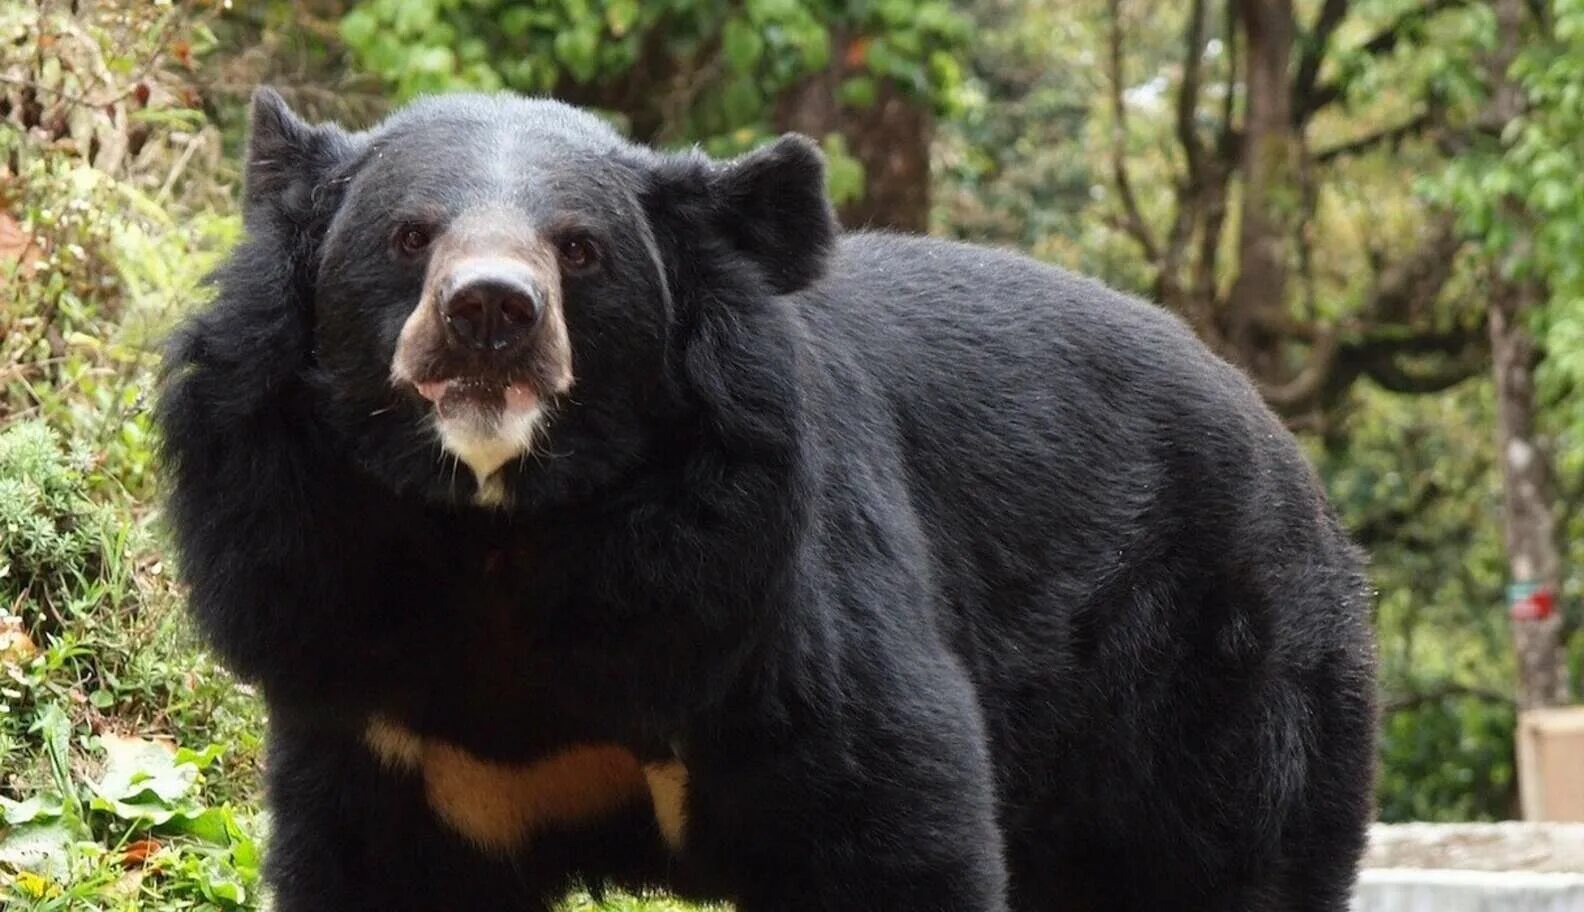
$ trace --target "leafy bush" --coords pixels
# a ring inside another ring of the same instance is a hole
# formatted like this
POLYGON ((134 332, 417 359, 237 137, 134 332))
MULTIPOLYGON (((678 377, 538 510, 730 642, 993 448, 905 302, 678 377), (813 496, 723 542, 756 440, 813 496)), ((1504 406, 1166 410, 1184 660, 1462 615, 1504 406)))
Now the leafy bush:
POLYGON ((0 183, 0 221, 9 220, 28 246, 20 257, 0 258, 0 277, 16 288, 0 333, 0 418, 43 415, 91 454, 94 484, 110 484, 144 496, 152 493, 152 427, 146 406, 151 397, 158 339, 177 315, 200 297, 202 277, 240 234, 237 216, 204 211, 177 216, 142 193, 134 184, 118 181, 72 158, 26 146, 0 132, 0 158, 10 153, 23 163, 18 173, 0 183))
POLYGON ((192 101, 182 60, 205 42, 204 17, 186 3, 0 4, 0 207, 0 282, 8 291, 0 316, 0 905, 8 909, 135 908, 149 899, 168 909, 250 907, 257 866, 248 810, 257 794, 260 715, 255 699, 208 660, 181 623, 179 595, 158 553, 153 509, 152 445, 149 413, 158 335, 201 294, 201 277, 239 233, 227 183, 216 182, 212 167, 221 140, 192 101))
MULTIPOLYGON (((751 0, 740 4, 714 0, 555 0, 546 3, 517 0, 365 0, 353 4, 340 23, 340 36, 360 66, 380 77, 400 98, 455 89, 509 89, 533 95, 553 94, 609 112, 642 141, 669 144, 699 142, 714 155, 734 155, 760 144, 776 131, 778 104, 799 82, 831 69, 839 72, 832 102, 858 112, 873 106, 885 82, 943 113, 961 110, 972 102, 959 58, 970 34, 969 21, 946 0, 884 0, 855 4, 818 0, 751 0)), ((838 204, 861 198, 865 188, 863 168, 838 132, 819 138, 829 161, 827 187, 838 204)))
POLYGON ((18 871, 0 896, 22 908, 58 908, 125 884, 130 866, 138 879, 159 879, 165 896, 193 895, 223 907, 243 903, 256 876, 256 852, 239 816, 223 801, 255 791, 257 713, 249 698, 192 647, 176 625, 175 594, 147 567, 150 539, 128 509, 132 501, 95 499, 88 480, 91 460, 81 446, 69 448, 42 422, 27 420, 0 430, 0 604, 21 613, 0 615, 0 765, 10 773, 0 784, 0 864, 18 871), (174 722, 185 737, 216 738, 198 754, 118 731, 168 728, 174 722), (236 762, 221 763, 220 741, 229 745, 236 762))
POLYGON ((1514 816, 1516 795, 1514 751, 1515 710, 1511 703, 1484 696, 1451 696, 1402 707, 1386 715, 1383 728, 1379 815, 1386 822, 1496 820, 1514 816))
POLYGON ((197 753, 148 739, 105 734, 88 740, 98 765, 96 774, 87 774, 71 764, 72 726, 59 706, 52 706, 41 716, 39 724, 52 775, 52 783, 21 802, 0 797, 0 814, 8 828, 0 839, 0 862, 21 871, 0 894, 20 909, 75 908, 119 899, 131 906, 140 895, 164 897, 175 908, 243 908, 258 877, 258 849, 229 805, 206 806, 199 795, 204 773, 221 753, 216 744, 197 753))
POLYGON ((113 522, 105 508, 89 499, 85 475, 91 458, 80 448, 64 454, 54 431, 39 422, 22 422, 0 432, 0 604, 17 605, 28 599, 55 606, 85 581, 97 577, 114 558, 107 560, 106 552, 113 549, 113 522))
POLYGON ((894 0, 853 4, 816 0, 751 0, 741 5, 712 0, 556 0, 552 2, 419 0, 367 0, 355 4, 341 21, 341 36, 363 66, 387 79, 402 97, 457 88, 506 89, 542 95, 571 86, 615 82, 636 66, 674 60, 688 86, 679 101, 690 138, 704 139, 763 124, 780 93, 801 78, 825 68, 836 53, 861 59, 861 68, 840 87, 841 100, 861 107, 874 98, 874 79, 892 79, 912 93, 950 110, 964 81, 955 53, 967 40, 970 24, 944 0, 894 0))

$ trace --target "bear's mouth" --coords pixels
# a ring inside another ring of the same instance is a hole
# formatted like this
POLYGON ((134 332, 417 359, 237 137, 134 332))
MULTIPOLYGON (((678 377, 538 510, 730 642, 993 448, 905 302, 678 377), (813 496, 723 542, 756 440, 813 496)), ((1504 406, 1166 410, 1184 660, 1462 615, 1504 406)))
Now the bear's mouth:
POLYGON ((446 420, 470 411, 496 414, 533 412, 539 404, 539 395, 532 385, 521 381, 515 382, 479 377, 457 377, 419 382, 413 384, 419 395, 433 404, 439 417, 446 420))

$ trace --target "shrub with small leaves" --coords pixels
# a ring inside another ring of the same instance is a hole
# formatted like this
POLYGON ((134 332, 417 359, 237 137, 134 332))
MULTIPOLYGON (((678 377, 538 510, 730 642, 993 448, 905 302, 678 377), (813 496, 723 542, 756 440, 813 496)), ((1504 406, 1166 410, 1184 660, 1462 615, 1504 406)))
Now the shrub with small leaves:
POLYGON ((39 421, 20 422, 0 432, 0 604, 10 606, 29 602, 48 603, 72 587, 101 573, 106 557, 105 542, 112 524, 105 508, 89 499, 86 475, 90 465, 87 454, 79 448, 65 449, 55 432, 39 421))

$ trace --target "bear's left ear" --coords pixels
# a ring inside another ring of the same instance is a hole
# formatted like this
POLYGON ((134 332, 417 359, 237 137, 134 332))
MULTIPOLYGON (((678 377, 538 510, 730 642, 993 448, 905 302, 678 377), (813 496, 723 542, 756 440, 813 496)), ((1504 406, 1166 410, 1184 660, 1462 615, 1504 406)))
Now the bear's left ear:
POLYGON ((740 252, 756 263, 777 293, 789 293, 804 288, 822 276, 839 227, 825 191, 824 159, 811 139, 788 133, 774 142, 718 167, 710 179, 711 208, 716 229, 740 252))

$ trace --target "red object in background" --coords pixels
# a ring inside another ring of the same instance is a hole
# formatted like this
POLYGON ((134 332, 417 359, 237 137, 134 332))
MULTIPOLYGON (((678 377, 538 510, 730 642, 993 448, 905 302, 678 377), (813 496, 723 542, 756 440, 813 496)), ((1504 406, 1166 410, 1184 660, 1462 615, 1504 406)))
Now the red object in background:
POLYGON ((1554 588, 1538 583, 1515 583, 1508 587, 1509 609, 1511 619, 1521 621, 1533 621, 1544 620, 1555 612, 1556 600, 1554 588))

